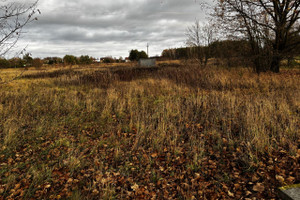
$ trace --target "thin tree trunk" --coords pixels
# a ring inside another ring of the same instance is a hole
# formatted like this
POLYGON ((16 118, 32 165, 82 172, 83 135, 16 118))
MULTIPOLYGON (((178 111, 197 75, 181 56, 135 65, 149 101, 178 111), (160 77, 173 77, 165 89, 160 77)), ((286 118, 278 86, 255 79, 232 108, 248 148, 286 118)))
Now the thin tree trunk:
POLYGON ((254 59, 255 72, 258 74, 261 72, 261 66, 260 61, 258 56, 255 58, 254 59))
POLYGON ((275 73, 279 73, 280 71, 280 62, 282 59, 281 57, 277 55, 273 55, 271 66, 271 71, 275 73))

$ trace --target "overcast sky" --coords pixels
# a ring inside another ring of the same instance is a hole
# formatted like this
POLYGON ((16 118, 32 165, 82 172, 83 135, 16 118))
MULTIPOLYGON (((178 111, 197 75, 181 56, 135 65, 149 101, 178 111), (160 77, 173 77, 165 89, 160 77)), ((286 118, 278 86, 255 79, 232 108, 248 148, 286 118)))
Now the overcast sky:
POLYGON ((205 20, 205 10, 201 9, 200 4, 201 0, 40 0, 38 7, 41 10, 42 14, 38 16, 39 20, 26 27, 25 32, 17 47, 22 47, 28 45, 27 51, 31 53, 33 57, 57 56, 62 57, 67 54, 78 55, 89 55, 97 58, 105 56, 121 57, 127 57, 131 49, 146 50, 146 45, 148 42, 150 46, 149 50, 150 56, 160 55, 163 49, 177 47, 185 46, 185 33, 186 27, 192 24, 196 18, 204 22, 205 20))

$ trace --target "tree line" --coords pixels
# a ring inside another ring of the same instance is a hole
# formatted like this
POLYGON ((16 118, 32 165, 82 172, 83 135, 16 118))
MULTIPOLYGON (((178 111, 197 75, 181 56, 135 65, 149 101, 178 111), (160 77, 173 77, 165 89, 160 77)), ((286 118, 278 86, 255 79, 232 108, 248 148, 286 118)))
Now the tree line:
POLYGON ((0 58, 0 68, 17 68, 32 67, 39 68, 45 64, 51 65, 58 64, 74 65, 75 64, 84 64, 88 65, 93 63, 95 59, 94 58, 87 55, 83 55, 79 57, 78 57, 71 55, 66 55, 62 58, 56 57, 47 57, 43 59, 39 58, 34 58, 28 53, 21 58, 20 57, 16 57, 9 59, 4 58, 0 58))
MULTIPOLYGON (((121 57, 117 58, 113 58, 112 56, 108 56, 100 58, 100 61, 95 58, 87 55, 82 55, 78 57, 77 57, 73 55, 66 55, 62 58, 58 57, 47 57, 43 59, 37 58, 33 58, 32 59, 31 54, 28 53, 23 56, 23 58, 17 57, 9 59, 3 58, 0 57, 0 68, 13 68, 34 67, 38 68, 40 67, 44 64, 49 65, 88 65, 99 62, 104 63, 123 63, 127 61, 121 57)), ((148 58, 148 55, 143 51, 139 51, 135 49, 134 51, 134 49, 130 51, 129 56, 127 59, 131 61, 137 61, 142 58, 148 58)))
MULTIPOLYGON (((255 66, 253 62, 257 59, 257 55, 253 55, 252 52, 251 45, 249 41, 240 39, 241 40, 218 40, 211 43, 207 46, 196 46, 186 47, 167 49, 163 50, 161 55, 163 59, 171 59, 186 60, 191 59, 197 62, 202 66, 206 66, 209 59, 213 58, 215 60, 214 64, 219 65, 226 67, 253 67, 256 72, 255 66)), ((300 48, 291 52, 286 57, 287 62, 288 60, 288 65, 291 66, 295 65, 295 57, 300 55, 300 48)), ((266 57, 270 55, 260 54, 261 63, 266 57)), ((266 66, 269 61, 265 60, 266 63, 263 65, 266 66)))

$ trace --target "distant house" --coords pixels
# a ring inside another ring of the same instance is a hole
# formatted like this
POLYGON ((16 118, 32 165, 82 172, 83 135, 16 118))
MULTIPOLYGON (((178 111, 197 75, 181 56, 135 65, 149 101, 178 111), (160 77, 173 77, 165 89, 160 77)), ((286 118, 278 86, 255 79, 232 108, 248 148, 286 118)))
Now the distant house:
POLYGON ((128 56, 127 58, 126 56, 125 61, 127 63, 131 62, 128 56))
POLYGON ((101 61, 101 59, 99 58, 92 58, 94 64, 95 63, 100 63, 101 61))

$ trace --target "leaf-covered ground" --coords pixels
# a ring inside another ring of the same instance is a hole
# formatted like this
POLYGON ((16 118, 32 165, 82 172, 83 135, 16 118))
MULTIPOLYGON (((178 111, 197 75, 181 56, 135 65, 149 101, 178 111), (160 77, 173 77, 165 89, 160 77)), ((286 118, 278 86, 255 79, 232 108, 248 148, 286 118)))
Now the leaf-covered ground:
POLYGON ((257 163, 251 163, 251 167, 244 160, 245 154, 245 144, 235 147, 229 145, 227 139, 223 137, 220 149, 214 149, 214 145, 217 141, 212 135, 202 136, 205 141, 205 154, 196 167, 189 164, 192 159, 188 152, 188 148, 184 140, 176 153, 170 153, 167 146, 160 154, 150 148, 146 150, 144 148, 132 150, 136 137, 134 132, 117 134, 113 136, 107 134, 100 137, 91 130, 83 131, 81 137, 84 137, 84 142, 68 135, 68 129, 56 136, 62 138, 58 145, 52 142, 56 139, 52 137, 35 138, 41 143, 39 148, 33 149, 30 144, 23 147, 12 156, 8 158, 2 154, 0 158, 2 179, 0 189, 1 199, 97 199, 101 198, 106 199, 256 199, 276 199, 276 188, 285 184, 291 184, 299 181, 299 168, 300 150, 295 156, 291 156, 282 147, 275 152, 258 155, 261 160, 257 163), (3 180, 8 178, 15 179, 12 185, 3 184, 3 180), (118 141, 122 141, 117 148, 110 142, 112 137, 118 141), (61 158, 71 153, 76 152, 77 157, 61 158), (36 168, 32 168, 32 163, 35 163, 36 168), (27 173, 31 171, 31 176, 27 173), (8 187, 12 189, 6 191, 8 187))
POLYGON ((99 137, 91 130, 83 131, 81 137, 84 137, 84 142, 69 136, 67 130, 58 135, 62 138, 59 145, 52 142, 56 139, 51 137, 37 138, 41 143, 39 148, 34 149, 28 144, 18 151, 13 156, 8 158, 1 154, 1 164, 2 180, 11 177, 16 178, 9 191, 5 190, 9 185, 1 185, 0 190, 2 195, 1 199, 57 199, 76 198, 98 199, 102 197, 108 199, 241 199, 276 199, 276 188, 284 184, 290 184, 299 181, 299 167, 300 151, 294 156, 290 156, 284 149, 280 148, 276 151, 260 155, 261 161, 257 163, 251 163, 251 167, 244 161, 246 146, 242 144, 236 147, 229 145, 225 137, 218 149, 214 149, 214 144, 217 142, 213 135, 201 136, 206 141, 204 145, 206 152, 196 168, 190 165, 190 160, 193 160, 188 153, 184 140, 176 153, 170 153, 167 146, 162 153, 158 153, 149 148, 132 150, 136 137, 134 132, 128 133, 122 133, 112 136, 108 134, 99 137), (117 149, 111 142, 111 137, 126 144, 119 144, 117 149), (77 156, 64 159, 60 157, 75 152, 77 156), (36 169, 32 169, 32 163, 36 164, 36 169), (28 171, 32 171, 32 175, 28 175, 28 171))

